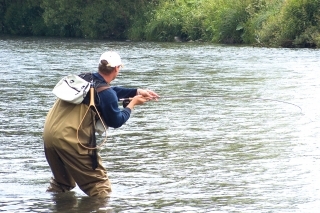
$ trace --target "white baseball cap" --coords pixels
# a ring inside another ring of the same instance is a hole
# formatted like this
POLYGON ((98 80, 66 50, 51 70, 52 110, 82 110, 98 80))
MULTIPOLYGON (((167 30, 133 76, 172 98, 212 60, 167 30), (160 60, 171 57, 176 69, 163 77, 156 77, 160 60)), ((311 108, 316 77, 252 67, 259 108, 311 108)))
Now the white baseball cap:
POLYGON ((104 53, 103 53, 100 58, 99 63, 100 65, 102 60, 106 60, 108 63, 108 65, 106 66, 115 67, 120 66, 122 67, 123 65, 121 61, 121 59, 118 53, 112 51, 108 51, 104 53))

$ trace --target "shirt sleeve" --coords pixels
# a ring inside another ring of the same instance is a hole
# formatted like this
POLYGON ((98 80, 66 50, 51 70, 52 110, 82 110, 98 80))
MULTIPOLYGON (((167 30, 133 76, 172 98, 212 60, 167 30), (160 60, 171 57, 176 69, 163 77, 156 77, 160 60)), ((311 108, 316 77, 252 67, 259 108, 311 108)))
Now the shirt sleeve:
POLYGON ((118 87, 113 87, 102 91, 98 93, 98 108, 103 118, 106 125, 110 127, 117 128, 121 127, 130 117, 131 111, 131 109, 127 108, 120 110, 118 102, 118 99, 123 98, 133 97, 136 93, 136 89, 126 89, 118 87))
POLYGON ((118 99, 124 98, 128 98, 133 97, 137 94, 137 89, 131 89, 120 87, 112 87, 115 92, 116 92, 118 99))

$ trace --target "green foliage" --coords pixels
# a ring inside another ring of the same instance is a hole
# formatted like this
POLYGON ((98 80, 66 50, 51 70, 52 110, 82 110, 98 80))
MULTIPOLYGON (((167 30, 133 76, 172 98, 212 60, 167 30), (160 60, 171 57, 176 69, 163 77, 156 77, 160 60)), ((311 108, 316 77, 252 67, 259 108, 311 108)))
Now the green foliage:
POLYGON ((265 22, 263 28, 258 31, 261 36, 261 41, 266 44, 273 46, 294 47, 312 47, 319 46, 320 27, 319 23, 320 19, 320 0, 288 0, 282 2, 281 7, 278 7, 278 10, 273 14, 271 14, 265 22))
POLYGON ((281 8, 283 0, 272 0, 268 1, 266 0, 262 0, 257 3, 255 7, 260 9, 255 9, 250 6, 247 9, 250 15, 250 17, 247 23, 249 33, 245 36, 244 40, 248 43, 261 45, 265 45, 264 41, 271 41, 275 38, 275 34, 278 30, 276 29, 279 27, 278 23, 278 19, 272 17, 277 17, 281 8), (273 24, 264 24, 268 21, 273 24))
POLYGON ((43 17, 45 24, 51 29, 49 35, 57 36, 70 37, 81 37, 82 33, 80 27, 80 21, 81 7, 84 0, 75 0, 71 1, 67 0, 43 0, 41 6, 44 10, 43 17))
POLYGON ((155 8, 159 5, 159 1, 162 1, 160 0, 141 0, 130 6, 132 10, 131 14, 129 18, 130 24, 127 29, 126 34, 127 38, 135 41, 146 40, 146 27, 148 20, 149 22, 150 17, 152 17, 155 11, 155 8))
POLYGON ((45 11, 43 17, 47 25, 53 30, 53 34, 63 36, 82 37, 86 38, 115 39, 124 39, 126 36, 126 31, 131 24, 131 18, 136 11, 134 10, 139 10, 140 4, 144 4, 146 1, 138 0, 134 0, 129 2, 125 0, 111 0, 107 1, 103 0, 76 0, 72 1, 66 0, 41 0, 44 2, 41 4, 45 11))
MULTIPOLYGON (((117 10, 117 6, 115 2, 107 1, 96 1, 91 4, 86 6, 83 10, 81 17, 82 22, 81 23, 81 28, 85 38, 109 38, 122 37, 121 35, 124 30, 124 24, 121 20, 121 16, 119 16, 119 11, 117 10)), ((125 14, 123 20, 126 20, 127 15, 125 14)), ((122 13, 126 13, 124 10, 122 13)))
POLYGON ((176 0, 172 1, 162 1, 151 15, 146 23, 145 30, 147 40, 172 41, 175 36, 179 36, 184 40, 207 40, 215 42, 230 43, 243 43, 243 37, 250 32, 246 30, 247 27, 246 22, 250 16, 250 14, 247 10, 248 6, 253 5, 254 7, 263 0, 245 0, 241 1, 237 0, 218 0, 214 1, 210 0, 176 0))
POLYGON ((243 24, 245 30, 242 36, 243 42, 249 44, 255 44, 261 42, 259 41, 259 37, 257 34, 257 29, 261 29, 262 25, 268 16, 269 8, 268 9, 268 4, 269 3, 264 0, 258 0, 254 1, 251 1, 245 9, 245 10, 248 14, 248 16, 247 21, 243 24))
POLYGON ((320 31, 319 26, 311 26, 307 28, 306 28, 303 33, 302 33, 294 39, 293 44, 294 46, 299 47, 320 47, 320 31))
POLYGON ((43 13, 42 9, 38 6, 33 4, 36 1, 27 0, 25 1, 10 1, 2 2, 2 10, 4 10, 3 20, 2 27, 2 32, 14 35, 44 35, 46 28, 45 24, 41 18, 42 13, 43 13))
POLYGON ((181 1, 163 1, 156 9, 153 15, 146 24, 145 31, 145 35, 147 40, 169 41, 173 41, 174 36, 180 36, 182 32, 182 28, 183 16, 185 4, 181 1))
POLYGON ((288 3, 283 9, 283 15, 282 26, 281 31, 278 38, 281 45, 283 45, 282 40, 292 40, 293 46, 314 46, 315 44, 313 37, 319 36, 320 29, 319 24, 320 8, 320 0, 291 0, 289 5, 288 3))
POLYGON ((303 47, 320 47, 320 0, 129 0, 35 0, 0 0, 0 33, 16 35, 29 35, 73 37, 108 39, 124 39, 158 41, 173 41, 176 36, 183 41, 199 40, 220 43, 241 43, 265 46, 303 47))
POLYGON ((217 30, 220 34, 216 34, 213 38, 213 41, 225 43, 242 43, 243 41, 242 36, 244 35, 245 29, 245 24, 247 20, 249 15, 246 10, 247 7, 250 2, 251 1, 243 1, 232 0, 225 2, 222 8, 219 12, 219 21, 220 22, 216 23, 217 30))
POLYGON ((0 34, 3 33, 5 33, 4 19, 7 7, 6 8, 7 4, 6 6, 5 1, 2 1, 0 0, 0 34))

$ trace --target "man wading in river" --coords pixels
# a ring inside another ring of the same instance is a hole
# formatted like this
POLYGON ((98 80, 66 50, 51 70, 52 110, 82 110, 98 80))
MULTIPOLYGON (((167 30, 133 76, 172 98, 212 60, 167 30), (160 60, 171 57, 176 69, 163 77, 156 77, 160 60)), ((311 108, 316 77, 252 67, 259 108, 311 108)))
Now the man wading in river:
MULTIPOLYGON (((89 107, 84 102, 80 104, 73 104, 59 99, 58 98, 46 118, 43 135, 45 155, 51 169, 53 176, 47 191, 52 192, 64 192, 69 191, 74 188, 77 184, 81 190, 90 196, 95 196, 108 197, 111 190, 111 186, 108 178, 106 169, 104 168, 99 154, 93 155, 93 150, 87 149, 80 144, 77 138, 77 130, 81 122, 83 113, 89 107)), ((147 101, 159 97, 155 92, 149 90, 137 89, 130 89, 119 87, 110 87, 108 86, 117 76, 122 65, 120 56, 114 52, 106 52, 101 55, 99 62, 98 72, 91 75, 94 85, 104 85, 105 88, 100 90, 96 88, 98 93, 96 100, 98 99, 97 108, 105 124, 110 127, 117 128, 122 126, 129 118, 134 106, 143 104, 147 101), (119 109, 118 100, 122 98, 128 98, 132 97, 131 102, 122 110, 119 109)), ((79 136, 84 143, 89 143, 90 137, 90 133, 93 123, 88 119, 83 122, 82 127, 79 131, 79 136)))

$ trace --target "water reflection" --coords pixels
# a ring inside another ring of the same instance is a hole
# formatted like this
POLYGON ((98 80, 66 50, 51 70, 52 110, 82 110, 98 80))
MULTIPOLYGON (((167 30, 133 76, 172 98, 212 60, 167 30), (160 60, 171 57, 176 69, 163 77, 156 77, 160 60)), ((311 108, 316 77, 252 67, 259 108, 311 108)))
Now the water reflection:
POLYGON ((69 192, 65 193, 53 193, 52 196, 52 200, 54 203, 52 210, 54 212, 65 213, 94 212, 108 213, 112 213, 114 212, 112 208, 108 206, 109 199, 107 198, 82 197, 81 198, 77 197, 75 192, 69 192))

